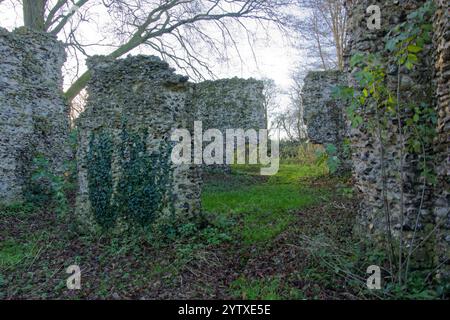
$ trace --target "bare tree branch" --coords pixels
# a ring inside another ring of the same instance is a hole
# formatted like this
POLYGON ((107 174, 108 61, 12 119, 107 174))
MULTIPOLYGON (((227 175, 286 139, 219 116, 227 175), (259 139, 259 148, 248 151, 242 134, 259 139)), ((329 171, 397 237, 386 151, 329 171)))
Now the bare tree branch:
MULTIPOLYGON (((55 35, 59 33, 67 23, 72 16, 77 12, 77 10, 87 3, 90 0, 79 0, 79 1, 75 3, 73 7, 66 15, 62 16, 62 18, 60 22, 49 32, 55 35)), ((52 23, 50 21, 50 27, 52 23)))
MULTIPOLYGON (((116 30, 117 34, 127 34, 128 38, 118 48, 111 52, 108 56, 112 58, 118 58, 138 47, 145 44, 159 53, 164 58, 173 61, 180 69, 184 70, 198 78, 202 78, 203 70, 208 74, 212 74, 206 60, 199 59, 200 53, 193 47, 194 39, 199 39, 201 43, 208 46, 218 55, 226 56, 226 43, 228 39, 237 50, 237 45, 227 26, 231 23, 236 22, 242 26, 242 20, 248 19, 269 21, 280 25, 279 17, 272 11, 280 6, 287 6, 291 1, 234 0, 236 1, 218 0, 201 1, 197 0, 171 0, 155 7, 155 1, 144 0, 126 1, 115 0, 105 4, 112 18, 120 21, 116 30), (221 34, 223 40, 219 41, 207 32, 214 25, 221 34), (175 50, 172 43, 176 43, 179 50, 175 50), (223 46, 219 49, 219 43, 223 46)), ((90 76, 89 69, 67 90, 66 95, 70 101, 85 85, 90 76)))
POLYGON ((299 45, 308 49, 312 66, 316 63, 318 57, 320 61, 321 69, 325 70, 335 68, 342 70, 344 66, 344 54, 347 43, 347 36, 346 32, 347 26, 347 13, 345 7, 345 0, 297 0, 298 5, 308 13, 306 17, 300 17, 293 22, 294 27, 300 35, 302 41, 299 45))
POLYGON ((84 58, 100 51, 112 58, 118 58, 139 49, 144 49, 159 55, 172 63, 189 75, 196 79, 214 76, 211 66, 212 59, 229 60, 229 49, 239 57, 242 66, 245 62, 240 53, 240 37, 246 39, 252 51, 253 59, 257 61, 252 44, 255 38, 247 23, 255 24, 267 31, 267 25, 275 26, 280 32, 286 32, 285 25, 291 13, 284 9, 299 0, 138 0, 23 0, 23 8, 30 21, 35 21, 36 28, 55 35, 64 40, 70 58, 66 69, 75 79, 66 92, 66 96, 70 101, 83 89, 90 78, 90 70, 78 75, 84 68, 84 58), (87 27, 93 30, 89 37, 84 36, 87 27), (92 41, 93 34, 98 40, 98 44, 92 41), (26 3, 31 6, 26 8, 26 3), (70 60, 76 59, 75 63, 70 60))

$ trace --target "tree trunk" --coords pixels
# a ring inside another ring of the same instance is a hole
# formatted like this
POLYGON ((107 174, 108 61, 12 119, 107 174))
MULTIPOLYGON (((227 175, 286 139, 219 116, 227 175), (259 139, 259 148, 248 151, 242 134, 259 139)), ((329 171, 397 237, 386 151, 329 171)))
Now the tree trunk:
POLYGON ((44 31, 45 11, 45 6, 46 0, 23 0, 23 7, 24 23, 25 27, 38 31, 44 31))

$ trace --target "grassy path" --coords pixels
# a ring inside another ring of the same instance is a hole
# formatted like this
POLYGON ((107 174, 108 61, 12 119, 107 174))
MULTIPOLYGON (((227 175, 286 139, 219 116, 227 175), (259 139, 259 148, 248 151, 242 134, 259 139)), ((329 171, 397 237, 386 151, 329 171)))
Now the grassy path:
POLYGON ((186 230, 188 236, 168 244, 157 243, 148 235, 134 232, 127 235, 112 235, 94 236, 80 232, 69 221, 61 221, 51 213, 24 206, 3 208, 0 212, 0 298, 106 298, 162 299, 233 298, 256 299, 354 298, 356 294, 365 294, 346 286, 359 279, 340 270, 331 270, 343 261, 352 261, 352 252, 336 254, 336 248, 349 246, 343 239, 348 239, 354 213, 354 201, 349 195, 349 188, 326 176, 323 168, 311 166, 283 165, 276 176, 265 178, 252 174, 253 168, 238 168, 232 176, 214 176, 206 179, 203 194, 203 205, 209 225, 199 230, 186 230), (67 277, 65 270, 71 263, 80 265, 82 272, 82 289, 78 291, 67 291, 65 284, 67 277), (322 247, 328 243, 335 247, 322 247))
POLYGON ((251 175, 251 170, 236 170, 236 174, 231 176, 215 176, 205 186, 203 194, 203 208, 207 212, 227 218, 240 218, 239 230, 234 230, 237 237, 241 236, 245 244, 251 244, 260 242, 269 241, 286 229, 288 225, 295 221, 295 211, 325 200, 329 193, 324 190, 313 190, 308 187, 305 179, 317 177, 324 175, 324 169, 316 166, 304 167, 293 165, 283 165, 277 175, 264 179, 257 175, 251 175))

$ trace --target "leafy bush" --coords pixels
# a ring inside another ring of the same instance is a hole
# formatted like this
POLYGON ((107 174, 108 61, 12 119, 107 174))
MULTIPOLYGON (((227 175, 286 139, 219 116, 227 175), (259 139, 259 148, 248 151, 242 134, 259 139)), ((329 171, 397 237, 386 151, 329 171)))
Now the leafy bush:
POLYGON ((339 159, 336 146, 332 144, 326 144, 325 146, 325 150, 317 150, 316 155, 318 164, 326 163, 331 174, 337 173, 336 172, 341 162, 341 159, 339 159))
POLYGON ((323 150, 323 146, 315 144, 303 142, 280 141, 280 162, 286 164, 291 164, 312 165, 316 163, 318 159, 318 153, 323 150))
POLYGON ((66 194, 67 186, 64 179, 61 175, 54 174, 50 168, 49 161, 43 156, 39 155, 33 159, 34 170, 31 176, 30 182, 28 183, 25 194, 25 197, 27 201, 39 207, 41 207, 53 204, 55 207, 57 213, 61 215, 65 214, 68 210, 68 204, 66 194))

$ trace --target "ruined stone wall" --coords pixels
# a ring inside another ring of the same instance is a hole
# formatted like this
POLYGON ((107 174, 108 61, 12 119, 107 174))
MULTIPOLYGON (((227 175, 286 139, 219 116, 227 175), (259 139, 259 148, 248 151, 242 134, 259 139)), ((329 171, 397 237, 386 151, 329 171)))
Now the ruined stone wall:
MULTIPOLYGON (((398 173, 400 172, 400 162, 399 155, 400 144, 396 126, 390 122, 391 129, 387 131, 386 143, 382 146, 378 142, 377 133, 364 125, 351 129, 352 156, 356 186, 363 197, 362 206, 359 217, 363 233, 371 234, 381 238, 386 234, 388 227, 396 235, 400 229, 400 190, 398 173), (390 208, 391 218, 390 224, 386 220, 385 207, 390 208), (387 206, 384 206, 384 199, 383 190, 387 192, 387 206), (383 185, 382 167, 384 167, 386 185, 383 185)), ((357 0, 352 2, 349 12, 350 56, 359 52, 368 53, 383 53, 385 46, 384 37, 391 28, 405 20, 408 13, 416 9, 426 1, 405 1, 399 2, 393 0, 381 1, 357 0), (378 5, 383 13, 381 30, 369 30, 366 24, 369 15, 365 10, 372 4, 378 5)), ((404 227, 411 229, 418 210, 421 196, 416 184, 411 181, 407 181, 404 186, 404 194, 406 218, 404 227)), ((402 91, 410 91, 412 84, 419 86, 428 86, 431 82, 431 66, 423 66, 422 71, 415 74, 415 78, 405 81, 409 87, 403 87, 402 91)), ((415 178, 418 168, 414 165, 415 157, 411 156, 405 164, 406 178, 415 178)), ((395 65, 388 67, 391 73, 388 77, 391 87, 395 88, 397 78, 395 65)), ((373 113, 368 113, 366 108, 360 111, 364 124, 376 117, 373 113)), ((352 76, 359 69, 355 68, 350 71, 351 84, 357 86, 352 76)), ((429 203, 424 207, 429 207, 429 203)))
POLYGON ((194 110, 194 120, 202 120, 204 129, 215 128, 222 130, 229 128, 257 129, 266 128, 266 118, 263 101, 264 101, 263 92, 263 82, 253 79, 245 79, 234 78, 230 79, 222 79, 214 81, 206 81, 199 83, 193 85, 192 102, 194 110))
MULTIPOLYGON (((377 116, 365 110, 358 110, 363 119, 363 125, 351 130, 352 156, 356 186, 362 197, 358 228, 361 234, 382 243, 389 231, 397 240, 402 229, 404 240, 407 244, 414 236, 414 245, 423 244, 414 251, 413 268, 433 268, 437 266, 437 260, 445 259, 441 249, 436 256, 436 244, 449 237, 447 219, 445 232, 442 228, 441 235, 436 233, 437 224, 436 214, 444 220, 448 218, 448 191, 438 191, 442 196, 437 201, 447 208, 436 209, 433 193, 437 191, 431 183, 418 183, 421 170, 417 154, 411 152, 403 145, 404 154, 403 161, 404 182, 400 186, 400 150, 403 142, 398 134, 398 119, 388 119, 383 137, 383 147, 379 143, 375 130, 369 130, 369 126, 364 125, 377 116), (401 214, 401 190, 403 190, 403 218, 401 214), (417 233, 412 232, 418 222, 417 233), (383 184, 383 173, 385 177, 383 184)), ((426 1, 418 0, 397 1, 393 0, 384 1, 355 0, 348 2, 350 15, 349 22, 350 47, 349 56, 358 52, 383 54, 387 61, 392 61, 385 67, 388 71, 386 84, 392 92, 396 92, 397 84, 397 66, 391 57, 384 50, 386 44, 384 38, 389 30, 406 20, 408 14, 423 5, 426 1), (368 16, 365 9, 374 4, 381 8, 382 25, 380 30, 369 30, 366 24, 368 16)), ((436 49, 429 45, 419 55, 420 64, 415 66, 411 71, 401 70, 400 100, 412 103, 424 102, 432 106, 435 90, 433 83, 433 54, 436 49)), ((445 75, 445 69, 449 59, 444 57, 446 49, 448 55, 448 28, 448 8, 446 20, 440 15, 435 42, 441 44, 437 54, 443 62, 438 65, 438 92, 440 117, 439 133, 440 145, 433 150, 433 146, 427 146, 425 153, 434 156, 437 151, 443 158, 448 158, 448 128, 444 123, 448 122, 448 79, 445 75)), ((443 181, 448 181, 442 169, 448 172, 448 163, 439 165, 438 178, 443 188, 449 188, 443 181)), ((350 75, 350 84, 357 87, 354 75, 358 68, 349 69, 350 75)), ((412 116, 406 108, 400 111, 401 121, 412 116)))
POLYGON ((449 180, 450 172, 450 72, 450 11, 449 2, 445 0, 436 0, 437 8, 434 23, 434 29, 435 77, 436 97, 437 101, 436 105, 438 117, 437 130, 437 137, 435 145, 435 154, 437 167, 438 181, 435 191, 435 204, 434 212, 436 223, 439 227, 437 238, 438 262, 438 278, 445 278, 450 279, 450 212, 449 208, 450 198, 450 184, 449 180))
MULTIPOLYGON (((220 129, 224 136, 227 129, 254 129, 258 132, 259 129, 266 129, 267 125, 263 92, 264 87, 263 82, 253 79, 246 79, 233 78, 229 79, 222 79, 214 81, 206 81, 199 83, 193 84, 191 89, 192 97, 192 110, 191 121, 202 121, 203 132, 209 129, 220 129)), ((207 169, 216 169, 228 171, 229 167, 225 165, 223 166, 208 166, 207 169)), ((226 143, 226 139, 224 137, 224 147, 226 143)))
POLYGON ((64 161, 68 155, 68 151, 65 146, 69 123, 68 114, 68 107, 64 100, 62 93, 62 81, 61 68, 65 60, 64 46, 53 36, 47 34, 34 32, 21 28, 9 33, 6 29, 0 28, 0 176, 0 202, 11 202, 23 200, 31 174, 33 158, 41 156, 49 161, 49 169, 55 174, 61 173, 64 161))
POLYGON ((339 162, 336 174, 343 174, 351 171, 351 164, 345 144, 345 141, 348 136, 348 131, 345 118, 345 103, 336 99, 333 95, 333 88, 341 85, 347 85, 347 75, 339 71, 314 71, 308 73, 304 80, 303 93, 303 116, 307 129, 308 138, 314 143, 326 145, 331 144, 335 146, 337 150, 336 155, 339 162))
POLYGON ((92 76, 87 88, 89 96, 85 110, 78 120, 79 136, 79 146, 77 154, 79 189, 77 200, 77 211, 83 221, 95 221, 104 227, 111 227, 126 221, 133 221, 143 225, 179 225, 196 220, 200 211, 200 177, 196 167, 189 165, 175 165, 171 160, 171 151, 175 142, 171 142, 170 135, 175 128, 190 128, 188 112, 188 89, 187 78, 175 74, 168 64, 153 56, 134 56, 113 61, 103 57, 93 57, 87 60, 92 76))

